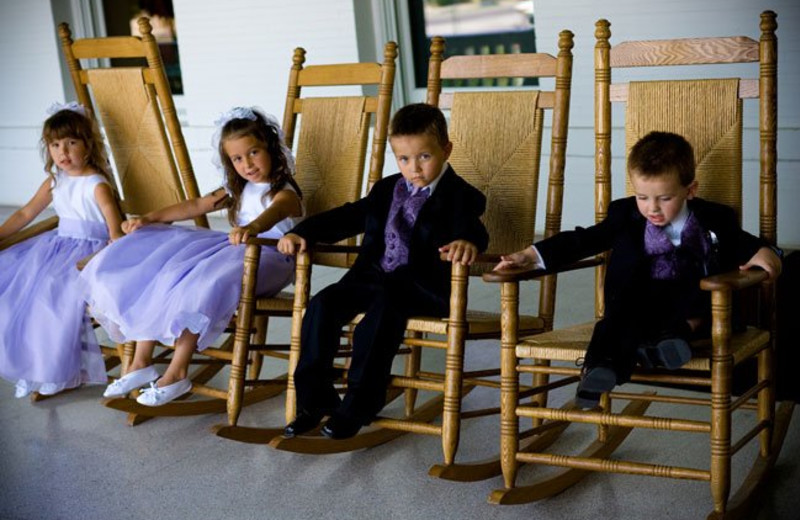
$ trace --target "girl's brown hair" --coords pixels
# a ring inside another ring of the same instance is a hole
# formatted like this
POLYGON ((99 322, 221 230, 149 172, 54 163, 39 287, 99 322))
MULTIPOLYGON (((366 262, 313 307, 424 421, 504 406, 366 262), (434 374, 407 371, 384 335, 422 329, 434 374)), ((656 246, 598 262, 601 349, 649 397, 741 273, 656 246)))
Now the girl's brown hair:
POLYGON ((73 138, 82 140, 88 150, 86 160, 87 164, 105 177, 116 195, 116 188, 107 155, 103 137, 95 121, 76 111, 68 109, 63 109, 53 114, 44 122, 40 142, 41 151, 45 164, 45 171, 55 180, 54 161, 49 152, 48 145, 55 140, 66 138, 73 138))
POLYGON ((251 111, 255 116, 255 120, 244 118, 235 118, 225 123, 221 130, 218 151, 230 197, 230 203, 228 207, 228 221, 233 226, 238 225, 236 219, 241 207, 241 196, 247 181, 238 174, 224 149, 224 143, 228 140, 251 136, 264 145, 271 158, 272 170, 269 175, 270 191, 264 194, 264 199, 274 196, 288 184, 292 186, 301 199, 303 194, 293 177, 292 159, 286 155, 290 153, 283 142, 278 127, 267 120, 263 115, 256 111, 251 111))

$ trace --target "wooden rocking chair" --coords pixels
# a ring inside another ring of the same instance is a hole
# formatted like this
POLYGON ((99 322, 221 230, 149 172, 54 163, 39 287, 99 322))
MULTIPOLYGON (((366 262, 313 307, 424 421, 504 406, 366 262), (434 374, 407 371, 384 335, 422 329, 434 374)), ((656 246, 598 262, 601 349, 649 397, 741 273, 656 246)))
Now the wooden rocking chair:
MULTIPOLYGON (((73 39, 68 24, 62 23, 58 28, 63 52, 80 102, 102 122, 114 159, 121 190, 123 212, 130 214, 141 214, 188 199, 199 197, 199 191, 157 45, 148 19, 144 17, 137 22, 142 36, 73 39), (111 60, 120 58, 137 65, 115 66, 111 60), (111 66, 94 66, 98 62, 110 62, 111 66)), ((208 380, 225 365, 215 362, 200 368, 192 377, 196 381, 208 380)), ((126 372, 133 355, 134 343, 116 346, 122 362, 122 375, 126 372)), ((197 226, 209 227, 205 215, 194 220, 197 226)), ((131 413, 127 422, 134 424, 143 418, 131 413)), ((158 362, 165 362, 170 349, 159 354, 158 362)), ((107 400, 106 405, 113 406, 115 400, 107 400)))
MULTIPOLYGON (((152 34, 152 28, 147 18, 140 18, 138 24, 143 37, 86 38, 73 41, 69 26, 63 22, 58 28, 63 51, 79 101, 101 122, 114 158, 121 189, 121 209, 126 213, 139 214, 189 198, 198 197, 198 188, 176 114, 157 44, 152 34), (138 58, 142 65, 130 67, 96 66, 83 67, 80 62, 94 63, 100 60, 108 61, 115 58, 138 58)), ((101 346, 109 369, 122 362, 122 373, 126 372, 133 345, 118 345, 114 347, 101 346)), ((205 216, 196 220, 197 225, 209 227, 205 216)))
MULTIPOLYGON (((734 272, 706 277, 699 286, 712 294, 712 339, 693 345, 693 359, 679 371, 635 370, 632 383, 656 385, 658 392, 615 391, 602 395, 599 412, 549 408, 539 401, 535 407, 520 403, 520 396, 531 394, 518 388, 519 373, 566 376, 534 391, 543 392, 578 381, 578 368, 564 366, 583 356, 592 332, 593 322, 522 339, 518 334, 516 284, 536 273, 490 273, 484 278, 502 283, 503 301, 501 452, 505 488, 491 493, 490 503, 515 504, 553 496, 593 471, 710 481, 714 509, 708 518, 744 516, 759 485, 779 454, 794 403, 782 403, 776 413, 774 359, 775 331, 774 286, 761 271, 734 272), (708 469, 613 459, 611 454, 634 427, 675 432, 703 433, 709 437, 710 464, 708 469), (518 441, 538 431, 519 432, 519 417, 597 425, 597 439, 577 456, 521 451, 518 441), (735 495, 730 499, 732 456, 755 438, 760 444, 752 469, 735 495), (673 412, 685 405, 709 407, 707 419, 642 415, 651 403, 669 403, 673 412), (733 368, 755 357, 759 373, 755 384, 736 398, 732 395, 733 368), (535 463, 566 468, 525 485, 516 484, 519 463, 535 463), (742 307, 753 310, 742 333, 733 327, 732 294, 755 297, 758 305, 742 307), (675 392, 674 386, 705 389, 711 396, 675 392), (734 411, 737 424, 746 423, 739 439, 732 443, 734 411), (611 410, 613 398, 630 402, 622 411, 611 410)), ((742 212, 742 100, 759 99, 760 161, 760 236, 774 246, 776 239, 776 75, 777 53, 775 12, 762 12, 760 42, 747 37, 709 38, 627 42, 611 47, 609 21, 599 20, 596 25, 595 69, 596 173, 596 219, 603 220, 611 198, 611 103, 626 103, 626 148, 653 129, 683 134, 694 146, 701 197, 723 202, 742 212), (702 64, 704 71, 729 63, 759 63, 759 79, 648 81, 612 84, 612 68, 702 64)), ((596 270, 595 305, 598 318, 603 314, 604 263, 596 270)))
MULTIPOLYGON (((452 287, 449 316, 445 318, 419 316, 409 319, 405 344, 409 348, 404 374, 392 377, 388 401, 405 392, 404 414, 400 417, 378 417, 370 428, 350 439, 335 441, 313 436, 300 436, 289 440, 277 436, 270 445, 280 449, 312 453, 329 453, 370 447, 410 432, 441 437, 445 463, 431 468, 430 475, 457 480, 474 480, 500 474, 500 459, 472 464, 455 464, 462 419, 498 413, 498 408, 461 412, 462 397, 478 386, 497 388, 498 369, 463 372, 466 340, 498 338, 500 333, 500 315, 467 310, 467 293, 470 274, 478 276, 499 262, 499 253, 522 247, 533 240, 545 112, 552 110, 550 156, 545 231, 548 236, 560 230, 571 75, 573 34, 563 30, 558 41, 559 52, 557 57, 545 53, 483 56, 454 56, 443 60, 444 40, 438 36, 432 40, 428 82, 428 103, 451 110, 450 136, 454 146, 450 161, 457 173, 483 191, 487 198, 487 209, 483 219, 490 236, 489 250, 472 269, 456 264, 452 265, 452 287), (555 88, 549 91, 495 88, 484 92, 441 93, 443 78, 505 78, 510 77, 554 78, 555 88), (421 350, 425 346, 445 351, 444 371, 439 373, 421 369, 421 350), (416 402, 419 389, 438 393, 419 407, 416 402), (441 414, 442 424, 429 423, 441 414)), ((540 284, 539 316, 524 317, 522 326, 528 335, 552 328, 556 277, 547 277, 540 284)), ((296 332, 306 301, 297 301, 296 332)), ((293 337, 293 349, 300 339, 293 337)))
MULTIPOLYGON (((290 76, 283 125, 289 147, 297 134, 297 181, 302 190, 307 214, 315 214, 357 200, 361 196, 371 121, 374 117, 367 188, 382 177, 397 52, 396 43, 389 42, 384 46, 384 63, 360 63, 304 66, 306 50, 299 48, 295 49, 290 76), (324 98, 300 97, 308 89, 348 86, 359 85, 378 88, 375 95, 359 97, 345 96, 324 98), (300 129, 296 126, 300 115, 300 129)), ((256 278, 261 246, 276 244, 275 240, 253 238, 248 240, 242 284, 242 293, 236 319, 232 362, 227 391, 214 391, 227 407, 228 424, 214 426, 214 432, 221 437, 247 442, 268 442, 283 428, 257 428, 238 425, 241 408, 260 395, 277 395, 289 387, 287 399, 293 403, 291 375, 260 379, 264 356, 289 359, 290 375, 297 360, 288 355, 289 345, 269 344, 265 342, 269 317, 292 317, 297 293, 308 293, 311 264, 332 267, 349 267, 357 250, 349 247, 350 255, 325 254, 318 248, 314 254, 306 253, 298 255, 294 293, 285 291, 271 298, 255 297, 256 278)), ((356 245, 354 240, 340 246, 332 246, 332 250, 356 245)))

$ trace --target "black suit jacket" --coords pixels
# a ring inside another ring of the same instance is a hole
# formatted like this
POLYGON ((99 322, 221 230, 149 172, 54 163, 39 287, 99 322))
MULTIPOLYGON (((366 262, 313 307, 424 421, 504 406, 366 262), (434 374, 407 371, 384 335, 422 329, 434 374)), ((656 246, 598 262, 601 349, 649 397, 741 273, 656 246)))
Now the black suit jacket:
MULTIPOLYGON (((637 209, 635 196, 614 201, 610 204, 607 217, 601 222, 593 226, 563 232, 535 244, 547 268, 553 268, 606 251, 611 250, 605 280, 605 301, 608 309, 613 309, 620 300, 636 297, 639 293, 637 289, 650 278, 650 265, 644 250, 644 235, 646 220, 637 209)), ((687 200, 689 210, 694 213, 702 228, 715 234, 718 240, 717 263, 717 272, 732 271, 748 261, 766 242, 741 229, 735 211, 727 206, 698 198, 687 200)))
MULTIPOLYGON (((488 233, 479 218, 485 210, 485 198, 483 194, 456 174, 449 166, 443 174, 433 193, 423 206, 416 220, 409 246, 409 262, 395 271, 399 276, 406 276, 439 297, 447 298, 450 291, 450 264, 440 260, 438 248, 455 240, 462 239, 474 243, 481 252, 488 246, 488 233)), ((380 268, 380 262, 385 249, 384 232, 393 197, 395 185, 402 176, 398 173, 382 179, 375 184, 366 197, 311 217, 298 224, 291 232, 303 237, 310 243, 333 243, 363 233, 363 239, 358 257, 346 275, 345 279, 380 268)))

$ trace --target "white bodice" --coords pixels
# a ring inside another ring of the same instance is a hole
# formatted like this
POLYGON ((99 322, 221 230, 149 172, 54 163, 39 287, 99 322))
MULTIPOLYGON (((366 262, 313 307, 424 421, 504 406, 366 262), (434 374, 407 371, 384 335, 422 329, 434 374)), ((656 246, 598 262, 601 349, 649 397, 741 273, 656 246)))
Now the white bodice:
POLYGON ((53 206, 56 213, 61 219, 71 219, 105 223, 105 220, 94 195, 94 190, 99 183, 109 183, 101 174, 93 174, 85 176, 70 176, 60 170, 56 175, 52 191, 53 206))
MULTIPOLYGON (((272 204, 272 200, 270 196, 264 197, 264 194, 269 192, 271 185, 270 183, 259 183, 247 182, 243 190, 241 204, 239 213, 237 217, 237 222, 239 226, 245 226, 257 218, 266 209, 272 204)), ((273 238, 280 238, 296 225, 303 217, 292 218, 288 217, 275 224, 270 230, 268 230, 259 234, 260 237, 273 238)), ((286 184, 285 188, 295 191, 291 184, 286 184)))

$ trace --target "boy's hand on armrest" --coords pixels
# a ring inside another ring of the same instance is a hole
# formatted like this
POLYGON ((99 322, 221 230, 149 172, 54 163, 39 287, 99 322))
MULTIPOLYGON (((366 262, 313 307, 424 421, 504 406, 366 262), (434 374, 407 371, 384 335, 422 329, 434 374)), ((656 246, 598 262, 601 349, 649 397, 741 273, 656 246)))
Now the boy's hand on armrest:
POLYGON ((520 268, 535 268, 539 263, 539 258, 532 246, 525 249, 506 255, 501 256, 501 261, 492 269, 496 271, 505 269, 520 268))
POLYGON ((294 233, 288 233, 279 239, 277 246, 278 251, 279 251, 285 255, 294 255, 299 252, 305 252, 307 245, 306 239, 294 233))
POLYGON ((751 259, 745 264, 740 266, 740 270, 746 270, 755 267, 759 267, 768 273, 770 280, 774 280, 781 274, 782 268, 782 262, 778 255, 769 247, 761 247, 751 259))
POLYGON ((447 260, 452 263, 460 263, 464 265, 472 265, 478 254, 478 250, 477 246, 466 240, 456 240, 439 248, 439 252, 447 254, 447 260))

